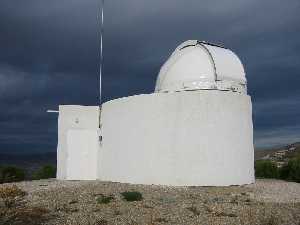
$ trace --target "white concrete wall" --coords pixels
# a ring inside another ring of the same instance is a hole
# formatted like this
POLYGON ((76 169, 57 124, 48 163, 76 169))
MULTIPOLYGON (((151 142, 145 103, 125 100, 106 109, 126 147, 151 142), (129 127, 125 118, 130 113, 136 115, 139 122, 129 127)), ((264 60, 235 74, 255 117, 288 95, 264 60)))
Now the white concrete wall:
POLYGON ((96 179, 97 167, 98 163, 97 160, 97 156, 99 148, 99 139, 98 135, 99 125, 99 107, 97 106, 59 105, 58 132, 57 162, 57 179, 76 179, 80 180, 91 179, 96 179))
POLYGON ((105 103, 102 107, 101 119, 103 140, 99 154, 98 175, 101 180, 131 183, 174 185, 179 186, 184 185, 220 186, 245 184, 254 182, 254 170, 253 166, 254 160, 252 116, 251 100, 249 96, 236 93, 210 90, 142 95, 118 99, 105 103))

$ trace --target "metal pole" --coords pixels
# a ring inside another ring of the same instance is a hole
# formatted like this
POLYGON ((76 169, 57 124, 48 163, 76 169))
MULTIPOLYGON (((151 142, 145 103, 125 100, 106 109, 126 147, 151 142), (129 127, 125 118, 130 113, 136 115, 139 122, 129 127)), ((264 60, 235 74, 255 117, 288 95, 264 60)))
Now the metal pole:
POLYGON ((102 1, 101 8, 101 14, 100 31, 100 63, 99 86, 99 101, 101 107, 102 101, 102 78, 104 58, 103 55, 103 42, 104 24, 104 0, 100 0, 102 1))

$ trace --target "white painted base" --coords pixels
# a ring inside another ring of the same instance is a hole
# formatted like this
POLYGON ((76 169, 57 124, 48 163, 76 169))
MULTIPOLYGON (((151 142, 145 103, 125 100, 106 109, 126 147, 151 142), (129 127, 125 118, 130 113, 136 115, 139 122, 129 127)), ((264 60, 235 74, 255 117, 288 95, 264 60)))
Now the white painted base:
POLYGON ((100 180, 142 184, 154 184, 184 186, 220 186, 248 184, 254 182, 254 158, 252 116, 251 100, 249 96, 230 92, 207 90, 198 91, 141 95, 118 99, 105 103, 102 108, 101 119, 103 141, 99 156, 98 174, 100 180))

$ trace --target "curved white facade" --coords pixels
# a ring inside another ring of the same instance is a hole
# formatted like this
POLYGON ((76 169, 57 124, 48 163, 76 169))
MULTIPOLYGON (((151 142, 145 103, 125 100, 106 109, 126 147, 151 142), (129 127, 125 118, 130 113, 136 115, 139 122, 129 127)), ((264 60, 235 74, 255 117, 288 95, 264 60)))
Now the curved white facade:
POLYGON ((245 73, 242 64, 236 55, 228 49, 203 42, 193 41, 188 41, 178 47, 161 69, 156 84, 155 93, 121 98, 104 103, 101 107, 79 106, 59 106, 58 179, 85 180, 94 179, 119 182, 141 184, 153 184, 183 186, 223 186, 248 184, 254 182, 254 160, 252 110, 251 98, 247 94, 245 73))
POLYGON ((156 184, 182 186, 196 185, 207 186, 221 186, 247 184, 254 182, 253 157, 252 111, 250 97, 232 92, 222 92, 214 90, 203 90, 190 92, 162 93, 147 95, 141 95, 118 99, 103 104, 101 115, 102 141, 99 158, 99 180, 141 184, 156 184))

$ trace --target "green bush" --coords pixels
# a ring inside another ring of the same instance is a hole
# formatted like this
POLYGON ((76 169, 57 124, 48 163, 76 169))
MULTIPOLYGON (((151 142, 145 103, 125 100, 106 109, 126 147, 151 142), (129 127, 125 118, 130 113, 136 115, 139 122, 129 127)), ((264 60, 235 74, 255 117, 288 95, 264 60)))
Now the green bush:
POLYGON ((289 176, 288 179, 289 179, 296 182, 300 183, 300 157, 296 157, 298 158, 291 159, 288 163, 289 172, 289 176))
POLYGON ((55 167, 51 165, 45 165, 36 172, 33 175, 33 179, 38 179, 36 180, 42 179, 55 178, 56 176, 56 167, 55 167))
POLYGON ((96 198, 97 203, 102 204, 107 204, 111 202, 113 199, 114 201, 114 196, 110 195, 109 196, 101 195, 100 196, 96 198))
POLYGON ((300 183, 300 158, 298 155, 298 157, 291 159, 290 159, 288 163, 280 169, 280 178, 283 179, 291 181, 294 181, 300 183))
POLYGON ((255 162, 255 176, 259 178, 278 178, 278 169, 276 163, 269 160, 259 160, 255 162))
POLYGON ((25 178, 25 171, 23 169, 15 167, 16 166, 1 166, 0 169, 0 183, 5 183, 14 182, 23 181, 25 178))
POLYGON ((133 201, 141 201, 143 198, 141 193, 139 192, 122 192, 121 194, 125 200, 130 202, 133 201))
POLYGON ((289 172, 290 170, 288 164, 286 164, 282 166, 279 170, 279 177, 280 179, 287 180, 289 176, 289 172))

